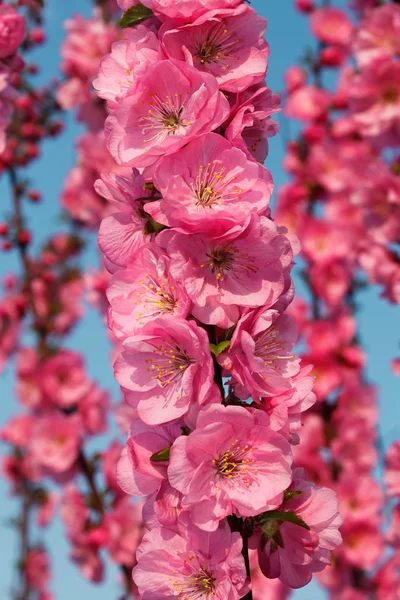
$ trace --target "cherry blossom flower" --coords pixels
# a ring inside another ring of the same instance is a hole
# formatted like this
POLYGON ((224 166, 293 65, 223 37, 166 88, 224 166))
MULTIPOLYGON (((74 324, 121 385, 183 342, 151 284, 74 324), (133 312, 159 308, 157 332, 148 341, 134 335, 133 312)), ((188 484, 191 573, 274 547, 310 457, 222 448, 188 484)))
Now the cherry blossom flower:
POLYGON ((203 404, 211 391, 213 382, 213 366, 206 332, 194 322, 175 318, 161 317, 144 326, 140 333, 126 339, 123 344, 123 349, 114 366, 116 379, 128 392, 125 399, 138 410, 139 417, 146 423, 153 425, 169 422, 182 416, 188 412, 192 403, 203 404))
POLYGON ((219 135, 210 133, 195 140, 179 152, 179 156, 174 155, 163 158, 159 162, 154 175, 154 182, 163 199, 145 204, 145 209, 156 221, 189 233, 195 233, 203 231, 222 232, 229 230, 236 224, 244 223, 251 212, 261 214, 266 211, 273 186, 271 176, 265 168, 247 159, 244 153, 219 135))
POLYGON ((180 534, 165 528, 154 529, 146 534, 138 554, 138 563, 133 572, 133 578, 138 587, 143 600, 152 600, 181 596, 193 600, 205 594, 211 596, 217 600, 238 600, 244 596, 248 590, 244 561, 241 554, 242 542, 239 534, 231 532, 226 522, 214 533, 203 532, 190 525, 180 534))
POLYGON ((247 5, 242 4, 233 9, 219 10, 211 10, 195 20, 193 23, 172 30, 166 23, 160 32, 163 47, 170 58, 187 61, 201 71, 209 72, 215 76, 221 89, 233 92, 239 92, 264 79, 269 51, 267 43, 262 37, 266 27, 266 21, 247 5))
POLYGON ((216 129, 227 118, 229 110, 227 100, 219 90, 216 79, 208 73, 203 73, 183 62, 172 60, 161 60, 147 69, 145 75, 138 81, 133 94, 122 100, 113 114, 108 117, 105 127, 108 149, 119 164, 141 167, 152 165, 162 156, 175 152, 200 135, 216 129))
POLYGON ((190 508, 190 519, 200 528, 209 531, 215 530, 220 520, 233 513, 239 516, 251 516, 280 505, 283 492, 290 483, 291 454, 289 445, 285 439, 268 428, 268 420, 265 414, 257 411, 253 414, 241 407, 225 407, 218 405, 200 413, 195 431, 188 436, 179 437, 172 445, 168 475, 170 483, 183 494, 182 505, 190 508))

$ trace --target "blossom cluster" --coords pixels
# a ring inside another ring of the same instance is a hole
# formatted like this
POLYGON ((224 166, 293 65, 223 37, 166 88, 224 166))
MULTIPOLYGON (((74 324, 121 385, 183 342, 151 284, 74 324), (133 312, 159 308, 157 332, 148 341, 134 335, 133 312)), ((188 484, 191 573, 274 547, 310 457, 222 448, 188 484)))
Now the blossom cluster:
MULTIPOLYGON (((20 513, 13 523, 20 539, 17 567, 18 577, 12 591, 15 597, 42 600, 52 600, 50 555, 44 542, 43 530, 57 514, 61 516, 71 548, 70 557, 85 577, 98 583, 104 578, 106 557, 117 565, 122 575, 121 583, 128 597, 136 590, 129 574, 135 562, 136 549, 143 533, 140 507, 121 491, 116 481, 115 467, 122 448, 121 441, 113 440, 107 449, 100 442, 108 430, 110 414, 113 410, 110 395, 88 375, 83 355, 72 349, 67 337, 77 328, 84 314, 84 291, 92 277, 83 273, 81 261, 84 245, 93 222, 86 215, 94 215, 97 209, 85 197, 80 205, 67 185, 61 199, 64 207, 80 207, 44 240, 37 238, 33 246, 35 220, 28 222, 26 211, 28 204, 40 204, 43 196, 21 170, 40 155, 40 141, 61 132, 60 107, 56 99, 60 90, 57 81, 39 88, 33 77, 38 70, 37 65, 25 63, 26 53, 45 40, 40 4, 35 0, 23 1, 26 21, 9 5, 0 5, 0 46, 8 41, 7 69, 19 65, 12 73, 14 113, 10 114, 9 125, 0 157, 0 171, 10 185, 10 205, 0 226, 3 250, 11 253, 19 265, 19 272, 6 274, 2 282, 2 296, 0 302, 0 372, 15 366, 15 396, 18 403, 18 414, 11 417, 0 432, 0 441, 6 446, 2 452, 2 473, 9 485, 10 494, 19 506, 20 513), (27 24, 20 56, 14 55, 17 24, 27 24)), ((96 162, 106 165, 100 154, 86 160, 85 166, 96 173, 88 185, 92 187, 97 175, 96 162)), ((81 195, 83 186, 78 183, 74 189, 75 196, 81 195)), ((87 147, 102 147, 97 142, 93 144, 88 133, 87 147)), ((118 423, 126 431, 122 414, 118 423)), ((95 72, 101 55, 92 66, 95 72)))
MULTIPOLYGON (((341 530, 343 543, 335 554, 335 562, 318 577, 332 600, 343 598, 397 598, 400 582, 398 574, 398 508, 394 511, 389 529, 385 531, 385 493, 375 476, 379 457, 377 390, 367 382, 364 370, 367 357, 361 346, 356 317, 359 293, 368 283, 382 285, 384 297, 394 304, 399 303, 399 203, 398 160, 400 107, 394 72, 398 66, 399 7, 396 3, 358 2, 352 4, 357 10, 355 19, 342 9, 299 0, 296 6, 308 15, 311 31, 317 42, 317 49, 306 56, 305 66, 292 66, 286 73, 286 114, 303 122, 297 141, 289 141, 284 164, 292 180, 279 190, 277 220, 299 236, 303 252, 303 277, 308 293, 307 301, 297 298, 290 310, 304 340, 303 364, 314 364, 316 404, 305 416, 301 444, 296 450, 296 463, 307 469, 312 480, 335 490, 344 521, 341 530), (332 72, 336 77, 335 87, 331 90, 332 72), (391 72, 386 81, 382 74, 391 72)), ((389 496, 397 498, 395 470, 398 459, 397 442, 388 453, 386 481, 389 496)))
POLYGON ((110 110, 105 125, 106 146, 120 167, 131 169, 128 175, 105 172, 95 184, 96 191, 113 207, 101 222, 98 241, 108 271, 112 274, 108 289, 108 326, 120 345, 114 365, 115 376, 133 413, 128 441, 117 466, 117 479, 123 491, 146 499, 142 512, 147 531, 138 550, 133 578, 143 599, 212 597, 231 600, 251 597, 249 553, 267 578, 279 578, 285 586, 296 588, 306 584, 330 562, 331 551, 340 544, 340 517, 334 492, 309 481, 306 471, 293 463, 293 447, 299 444, 303 413, 315 403, 309 365, 302 363, 292 351, 297 340, 296 326, 287 311, 294 294, 290 273, 298 245, 296 238, 272 220, 269 203, 273 187, 272 176, 263 165, 268 153, 268 138, 278 130, 271 116, 279 110, 279 98, 264 84, 270 50, 263 36, 267 24, 251 7, 231 0, 163 2, 152 0, 142 5, 121 1, 126 16, 141 14, 140 24, 130 28, 103 59, 93 85, 110 110))

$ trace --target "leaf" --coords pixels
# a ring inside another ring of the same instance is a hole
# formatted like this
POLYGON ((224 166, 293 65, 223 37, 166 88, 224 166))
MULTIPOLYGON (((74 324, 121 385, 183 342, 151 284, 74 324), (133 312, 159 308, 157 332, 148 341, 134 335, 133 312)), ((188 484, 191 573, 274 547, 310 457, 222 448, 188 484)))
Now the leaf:
POLYGON ((269 511, 263 514, 263 522, 267 523, 270 520, 290 522, 306 529, 310 531, 310 527, 293 511, 269 511))
POLYGON ((144 235, 153 233, 157 235, 159 233, 163 230, 167 228, 166 226, 162 224, 157 222, 151 218, 149 218, 145 225, 144 230, 143 228, 142 232, 144 235))
POLYGON ((297 491, 285 490, 284 495, 284 502, 285 502, 300 495, 302 493, 301 491, 297 491))
POLYGON ((126 28, 134 26, 153 16, 153 12, 148 8, 140 4, 138 4, 129 8, 123 15, 120 19, 118 23, 121 28, 126 28))
POLYGON ((170 454, 170 450, 171 446, 168 446, 168 447, 153 454, 149 459, 153 462, 162 462, 169 461, 170 454))
POLYGON ((44 0, 36 0, 36 2, 40 7, 44 7, 44 0))
POLYGON ((211 343, 210 344, 210 349, 212 353, 216 356, 220 355, 220 354, 230 346, 230 341, 223 341, 218 344, 218 345, 211 343))
POLYGON ((181 427, 182 435, 186 436, 190 435, 191 431, 190 428, 189 428, 185 426, 186 427, 181 427))

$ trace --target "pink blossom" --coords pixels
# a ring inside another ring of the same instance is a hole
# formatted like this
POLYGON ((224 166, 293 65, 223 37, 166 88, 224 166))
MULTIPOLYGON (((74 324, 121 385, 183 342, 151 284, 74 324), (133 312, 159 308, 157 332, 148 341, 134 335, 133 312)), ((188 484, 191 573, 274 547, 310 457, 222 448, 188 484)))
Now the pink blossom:
POLYGON ((169 447, 182 433, 179 424, 163 425, 157 427, 146 425, 137 419, 132 423, 128 440, 117 466, 117 480, 119 485, 125 493, 135 496, 147 496, 157 491, 162 483, 167 477, 167 462, 163 461, 151 462, 151 456, 169 447))
POLYGON ((145 204, 145 210, 150 213, 155 220, 171 227, 177 227, 185 232, 192 233, 210 231, 215 234, 229 230, 236 224, 242 224, 252 212, 262 213, 266 211, 273 187, 271 176, 265 168, 249 160, 242 151, 234 147, 220 135, 210 133, 197 139, 189 144, 177 154, 160 159, 154 175, 154 182, 163 199, 145 204))
POLYGON ((81 438, 81 434, 79 424, 73 416, 69 417, 58 414, 51 414, 42 417, 36 423, 28 446, 33 458, 43 467, 47 469, 52 473, 56 474, 64 472, 71 468, 77 459, 79 453, 81 438))
MULTIPOLYGON (((192 21, 208 11, 212 11, 216 9, 226 9, 234 7, 239 3, 239 0, 152 0, 144 0, 143 5, 154 11, 156 15, 162 18, 167 17, 178 20, 186 21, 192 21)), ((120 7, 126 10, 133 5, 137 4, 138 0, 117 0, 120 7)))
POLYGON ((384 502, 384 497, 383 492, 379 484, 368 475, 356 477, 349 473, 343 473, 340 477, 339 483, 337 487, 337 491, 339 502, 340 512, 345 520, 367 522, 365 521, 376 522, 379 518, 379 514, 384 502))
POLYGON ((400 358, 396 358, 391 361, 391 367, 393 374, 400 377, 400 358))
POLYGON ((243 92, 235 96, 235 100, 232 107, 228 125, 225 132, 225 137, 235 146, 241 149, 247 154, 249 158, 253 158, 263 164, 268 153, 268 138, 274 136, 279 129, 278 124, 272 120, 271 115, 280 112, 280 96, 277 94, 272 94, 271 90, 261 84, 249 88, 243 92))
POLYGON ((332 490, 325 488, 319 488, 306 479, 306 472, 300 468, 293 470, 293 481, 289 490, 302 493, 284 502, 280 510, 284 512, 294 512, 305 524, 307 528, 291 522, 282 522, 274 520, 273 515, 264 528, 262 545, 259 550, 259 557, 261 569, 266 576, 272 578, 278 577, 281 581, 290 587, 296 589, 305 585, 311 580, 313 572, 318 572, 324 569, 330 562, 331 553, 341 542, 341 537, 338 529, 342 523, 335 494, 332 490), (278 533, 279 543, 275 539, 278 533))
POLYGON ((79 413, 81 417, 83 427, 86 433, 93 436, 101 433, 105 433, 107 429, 107 416, 110 405, 110 400, 108 392, 97 387, 93 383, 88 391, 79 403, 79 413))
MULTIPOLYGON (((353 118, 357 125, 361 134, 368 136, 379 136, 383 134, 390 134, 399 130, 400 126, 400 66, 399 62, 382 61, 376 65, 366 68, 354 77, 350 91, 351 106, 353 110, 353 118)), ((388 142, 392 141, 388 137, 388 142)))
POLYGON ((305 85, 307 78, 307 74, 305 70, 297 65, 293 65, 286 70, 284 77, 285 81, 286 91, 290 94, 295 90, 305 85))
POLYGON ((65 22, 65 27, 67 34, 62 46, 61 51, 62 58, 61 69, 68 77, 77 77, 81 79, 89 79, 96 74, 101 58, 108 53, 111 45, 116 39, 116 29, 114 25, 105 23, 102 19, 96 17, 87 19, 76 13, 73 17, 65 22))
POLYGON ((268 218, 253 216, 241 227, 234 227, 226 234, 213 237, 202 234, 187 235, 172 231, 163 231, 157 239, 161 245, 168 248, 168 252, 171 257, 171 275, 183 285, 195 305, 191 313, 205 323, 212 323, 224 328, 231 327, 240 316, 239 307, 258 306, 264 304, 271 306, 278 298, 284 287, 284 268, 290 266, 292 256, 289 243, 284 235, 280 235, 276 226, 268 218))
POLYGON ((196 402, 200 404, 205 403, 212 388, 213 380, 213 369, 207 333, 192 321, 185 321, 177 318, 161 317, 144 326, 140 333, 126 339, 123 345, 123 349, 114 366, 116 379, 128 392, 125 399, 138 410, 139 417, 147 424, 154 425, 165 423, 181 417, 189 411, 190 405, 196 402))
POLYGON ((195 68, 183 62, 172 60, 162 60, 148 68, 145 75, 138 81, 133 94, 123 99, 114 113, 108 117, 105 127, 108 149, 119 164, 141 167, 152 165, 161 157, 175 152, 200 135, 216 129, 228 116, 228 102, 219 90, 216 79, 210 74, 200 72, 195 68))
POLYGON ((384 545, 384 541, 379 527, 379 523, 367 521, 363 521, 354 523, 346 521, 341 528, 341 532, 343 539, 343 543, 337 553, 349 564, 355 567, 365 570, 371 569, 377 564, 383 553, 384 545))
POLYGON ((251 516, 276 507, 282 502, 283 492, 291 482, 291 455, 290 446, 284 438, 269 429, 266 415, 258 411, 252 414, 246 408, 217 405, 200 413, 195 430, 188 436, 181 436, 172 444, 168 472, 170 484, 183 494, 182 505, 190 508, 190 520, 203 530, 212 531, 216 529, 220 520, 231 514, 242 516, 251 516))
POLYGON ((106 450, 102 454, 101 468, 103 476, 108 488, 120 495, 121 490, 117 482, 117 466, 123 447, 123 446, 119 440, 113 440, 106 450))
POLYGON ((316 400, 316 396, 312 389, 314 385, 314 377, 312 377, 312 366, 302 368, 295 376, 290 378, 290 389, 289 389, 278 394, 262 398, 259 406, 269 415, 271 428, 285 436, 291 444, 296 445, 300 442, 299 434, 302 434, 302 414, 315 404, 316 400))
POLYGON ((264 576, 258 564, 258 556, 257 551, 251 549, 249 553, 250 558, 251 580, 253 600, 287 600, 290 594, 291 590, 278 579, 269 579, 264 576))
POLYGON ((100 558, 97 553, 97 550, 91 547, 87 544, 81 545, 74 545, 70 554, 71 560, 78 566, 81 573, 85 578, 95 583, 101 583, 104 578, 104 566, 100 558))
POLYGON ((329 93, 326 91, 311 85, 306 85, 295 89, 289 96, 285 108, 285 114, 290 117, 305 121, 309 120, 318 119, 324 117, 329 105, 330 99, 329 93))
POLYGON ((353 31, 353 26, 349 18, 344 11, 333 7, 324 7, 313 11, 310 18, 311 30, 318 40, 327 44, 333 44, 348 45, 351 39, 353 31))
POLYGON ((136 27, 128 30, 124 39, 113 43, 111 49, 111 53, 105 56, 100 63, 98 77, 94 80, 93 85, 100 97, 106 99, 109 107, 113 109, 117 108, 119 103, 124 97, 132 92, 132 85, 144 75, 148 67, 158 60, 158 39, 144 24, 140 24, 136 27))
POLYGON ((169 259, 155 244, 147 244, 141 248, 133 259, 129 267, 114 274, 107 291, 107 297, 110 304, 108 315, 108 323, 116 338, 123 339, 140 330, 142 326, 160 316, 164 316, 186 318, 190 312, 191 303, 183 287, 170 276, 169 259))
POLYGON ((44 363, 41 374, 41 384, 44 392, 52 402, 63 408, 68 408, 79 403, 89 391, 93 383, 87 378, 82 357, 79 353, 68 350, 61 350, 53 357, 47 359, 44 363))
POLYGON ((145 535, 137 555, 138 564, 133 571, 133 578, 138 587, 142 600, 156 600, 167 599, 179 596, 195 599, 205 595, 211 596, 217 600, 238 600, 244 596, 248 590, 244 561, 241 554, 242 542, 239 533, 231 533, 228 524, 224 523, 215 533, 203 532, 190 525, 180 534, 165 528, 154 529, 145 535))
POLYGON ((46 591, 50 581, 51 576, 50 571, 50 562, 48 554, 44 549, 38 547, 29 550, 26 557, 26 563, 24 567, 26 570, 26 576, 30 586, 35 590, 42 592, 46 591))
POLYGON ((141 517, 141 505, 137 504, 133 504, 125 498, 123 502, 121 502, 113 509, 107 512, 104 521, 104 526, 107 537, 105 545, 110 555, 111 560, 120 565, 132 566, 136 552, 142 536, 143 529, 141 517))
POLYGON ((290 389, 290 378, 297 374, 299 367, 299 359, 291 352, 297 341, 297 331, 293 321, 289 316, 280 314, 278 310, 263 306, 257 309, 244 311, 243 315, 239 321, 232 338, 228 351, 221 359, 221 363, 225 368, 229 369, 241 385, 245 386, 251 396, 255 398, 274 395, 283 391, 290 389))
POLYGON ((367 12, 358 29, 353 42, 353 50, 358 64, 363 67, 376 62, 386 59, 391 59, 400 55, 400 7, 393 3, 391 3, 376 7, 373 11, 367 12))
POLYGON ((5 58, 14 53, 18 48, 26 36, 26 31, 25 20, 23 16, 18 14, 12 6, 6 5, 2 5, 0 8, 0 59, 5 58))
POLYGON ((387 489, 389 496, 400 496, 400 441, 396 441, 396 442, 392 444, 387 452, 385 462, 385 474, 384 479, 387 489))
POLYGON ((247 5, 242 4, 233 9, 219 10, 210 10, 190 24, 172 30, 168 22, 160 31, 163 47, 169 57, 179 60, 185 60, 201 71, 209 72, 216 77, 221 89, 233 92, 239 92, 264 79, 269 52, 268 46, 262 36, 266 28, 266 21, 247 5))
POLYGON ((42 528, 47 527, 53 519, 57 505, 59 497, 57 493, 52 492, 50 493, 46 493, 44 497, 39 500, 40 505, 37 512, 37 525, 42 528))
POLYGON ((0 430, 0 439, 3 441, 18 447, 25 447, 30 439, 32 429, 34 422, 34 416, 29 414, 22 415, 17 415, 11 418, 9 422, 0 430))
POLYGON ((139 199, 149 197, 149 191, 143 188, 145 182, 141 175, 135 170, 129 178, 116 175, 102 175, 101 179, 96 181, 95 188, 97 193, 115 205, 118 211, 107 217, 101 222, 98 238, 100 248, 109 262, 119 267, 124 266, 131 262, 142 245, 153 240, 153 234, 145 234, 146 216, 142 210, 142 205, 139 199))

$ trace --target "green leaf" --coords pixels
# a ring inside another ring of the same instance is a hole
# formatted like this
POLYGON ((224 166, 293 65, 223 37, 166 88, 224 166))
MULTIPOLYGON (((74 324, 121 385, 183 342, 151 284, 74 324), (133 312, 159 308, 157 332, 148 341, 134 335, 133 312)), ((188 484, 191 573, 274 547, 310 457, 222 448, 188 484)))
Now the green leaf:
POLYGON ((43 7, 44 5, 44 0, 36 0, 36 2, 39 6, 43 7))
POLYGON ((301 491, 297 491, 285 490, 284 495, 284 502, 285 502, 293 498, 295 498, 299 496, 302 492, 301 491))
POLYGON ((157 222, 153 219, 149 218, 145 225, 144 230, 143 228, 142 232, 144 235, 153 233, 157 235, 159 233, 163 230, 167 228, 166 226, 162 224, 157 222))
POLYGON ((168 446, 168 447, 153 454, 149 459, 153 462, 162 462, 169 461, 170 454, 170 450, 171 446, 168 446))
POLYGON ((120 19, 118 23, 121 28, 126 28, 134 26, 153 16, 153 12, 148 8, 140 4, 131 7, 126 11, 120 19))
POLYGON ((263 514, 263 522, 266 523, 271 520, 275 521, 290 522, 306 529, 310 531, 310 527, 293 511, 269 511, 263 514))
POLYGON ((190 428, 186 427, 181 427, 182 435, 186 436, 190 435, 191 431, 190 428))
POLYGON ((210 344, 210 349, 212 353, 216 356, 220 355, 220 354, 230 346, 230 341, 223 341, 218 344, 218 345, 211 343, 210 344))

